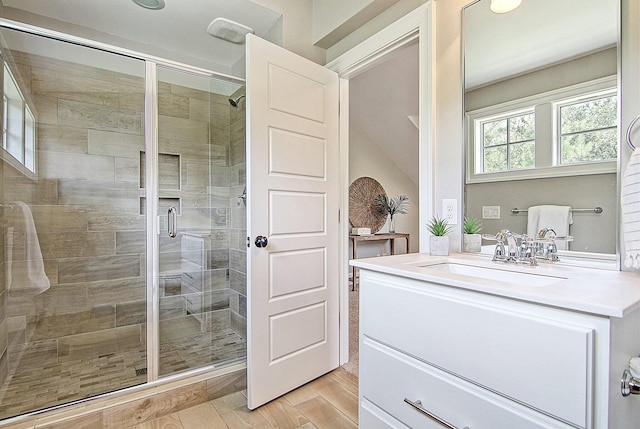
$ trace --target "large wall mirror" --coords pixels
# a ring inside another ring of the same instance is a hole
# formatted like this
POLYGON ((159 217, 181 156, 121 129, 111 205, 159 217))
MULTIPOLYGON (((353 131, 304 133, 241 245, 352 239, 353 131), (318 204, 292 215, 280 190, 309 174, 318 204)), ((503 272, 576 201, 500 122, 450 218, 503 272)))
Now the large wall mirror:
POLYGON ((508 13, 493 13, 490 8, 491 0, 480 0, 464 8, 464 36, 465 216, 481 219, 484 233, 493 234, 503 229, 526 234, 530 216, 527 209, 542 205, 565 206, 572 207, 569 234, 573 239, 565 249, 582 255, 605 256, 615 260, 617 209, 617 163, 619 149, 618 90, 618 0, 523 0, 519 7, 508 13))

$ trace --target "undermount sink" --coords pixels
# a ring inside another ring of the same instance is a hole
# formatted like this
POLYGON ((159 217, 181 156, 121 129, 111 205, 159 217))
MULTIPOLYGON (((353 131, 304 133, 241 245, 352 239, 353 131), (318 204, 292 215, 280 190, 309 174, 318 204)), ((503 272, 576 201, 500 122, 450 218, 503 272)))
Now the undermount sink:
POLYGON ((464 276, 496 281, 512 283, 529 286, 546 286, 566 279, 567 278, 539 274, 535 273, 528 273, 489 268, 451 262, 440 263, 420 266, 423 268, 445 272, 464 276))

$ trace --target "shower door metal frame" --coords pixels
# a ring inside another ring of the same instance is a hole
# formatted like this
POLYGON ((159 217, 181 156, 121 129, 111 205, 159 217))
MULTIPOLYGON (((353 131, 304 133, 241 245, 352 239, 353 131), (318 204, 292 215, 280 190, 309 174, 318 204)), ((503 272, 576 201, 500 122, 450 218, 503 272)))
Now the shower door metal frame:
MULTIPOLYGON (((145 148, 145 180, 147 184, 145 188, 146 210, 146 283, 147 291, 146 314, 147 380, 142 385, 151 385, 158 381, 159 373, 159 244, 160 226, 158 208, 158 121, 158 94, 157 69, 159 65, 171 69, 239 84, 245 84, 244 79, 222 73, 165 59, 119 47, 47 29, 2 18, 0 18, 0 27, 71 44, 127 57, 145 62, 144 142, 145 148)), ((212 366, 207 366, 166 376, 162 380, 170 380, 208 371, 212 366)), ((86 398, 72 403, 81 402, 92 398, 86 398)), ((104 394, 114 393, 111 391, 104 394)))
POLYGON ((159 242, 160 232, 158 214, 158 118, 157 63, 146 60, 145 65, 145 134, 144 138, 145 144, 145 181, 147 185, 145 190, 146 206, 146 239, 147 247, 146 256, 147 300, 146 304, 147 312, 146 316, 147 324, 146 330, 147 364, 147 382, 157 380, 159 371, 159 272, 159 242))

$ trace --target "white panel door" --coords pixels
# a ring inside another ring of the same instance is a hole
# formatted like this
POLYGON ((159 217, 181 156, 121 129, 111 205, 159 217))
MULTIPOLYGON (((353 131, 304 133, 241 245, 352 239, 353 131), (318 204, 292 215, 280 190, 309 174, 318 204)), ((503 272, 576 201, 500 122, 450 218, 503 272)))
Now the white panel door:
POLYGON ((254 36, 248 36, 247 43, 247 131, 248 234, 250 238, 248 255, 248 407, 253 409, 337 367, 339 362, 339 294, 338 261, 339 224, 338 77, 336 73, 254 36), (267 237, 267 246, 257 247, 256 241, 257 236, 267 237))

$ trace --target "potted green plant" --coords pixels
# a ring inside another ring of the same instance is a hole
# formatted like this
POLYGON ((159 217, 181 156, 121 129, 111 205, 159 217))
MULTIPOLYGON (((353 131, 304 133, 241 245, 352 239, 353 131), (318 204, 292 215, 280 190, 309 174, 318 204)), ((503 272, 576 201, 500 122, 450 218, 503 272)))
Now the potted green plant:
POLYGON ((434 256, 449 256, 449 237, 447 235, 452 229, 445 218, 439 218, 436 214, 427 225, 428 231, 432 234, 429 238, 430 250, 430 254, 434 256))
POLYGON ((389 215, 389 233, 395 233, 395 222, 394 215, 399 214, 407 214, 409 207, 409 199, 407 195, 399 195, 394 198, 388 198, 386 194, 378 194, 374 200, 374 206, 378 212, 384 215, 389 215))
POLYGON ((469 218, 465 217, 463 224, 463 252, 480 252, 482 239, 479 233, 482 229, 482 224, 478 219, 474 218, 469 218))

